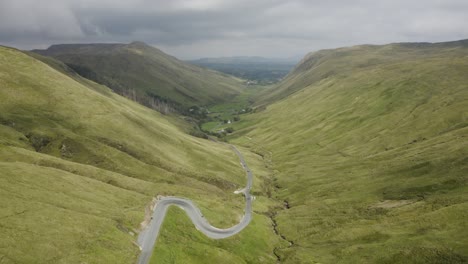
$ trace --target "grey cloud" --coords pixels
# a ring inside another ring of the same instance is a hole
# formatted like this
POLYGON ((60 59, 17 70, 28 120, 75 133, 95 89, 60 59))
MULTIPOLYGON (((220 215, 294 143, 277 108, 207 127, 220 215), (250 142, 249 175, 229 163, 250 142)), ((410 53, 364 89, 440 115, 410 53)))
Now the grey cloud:
POLYGON ((441 41, 468 38, 468 2, 464 0, 415 0, 411 1, 395 0, 384 0, 380 1, 362 0, 351 1, 343 0, 320 1, 314 0, 179 0, 146 0, 124 1, 102 0, 51 0, 46 4, 33 0, 0 0, 0 43, 25 48, 29 48, 57 43, 88 42, 129 42, 133 40, 141 40, 159 47, 179 57, 190 58, 209 56, 254 55, 285 57, 306 53, 318 49, 365 43, 381 43, 407 41, 441 41))

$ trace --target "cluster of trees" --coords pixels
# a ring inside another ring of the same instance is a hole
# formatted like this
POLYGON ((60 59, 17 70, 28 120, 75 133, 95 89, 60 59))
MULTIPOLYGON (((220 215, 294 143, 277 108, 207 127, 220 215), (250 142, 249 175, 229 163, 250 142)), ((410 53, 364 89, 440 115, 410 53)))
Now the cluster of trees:
POLYGON ((206 139, 208 139, 210 135, 211 136, 215 137, 222 141, 225 141, 225 137, 229 134, 234 132, 234 129, 231 127, 229 127, 220 132, 214 132, 201 130, 198 126, 194 126, 189 132, 190 135, 201 138, 206 139))
POLYGON ((198 126, 194 126, 189 132, 190 135, 201 138, 208 139, 208 137, 207 133, 201 130, 198 126))
POLYGON ((208 114, 209 112, 206 108, 197 106, 196 105, 189 108, 188 111, 185 111, 184 114, 188 116, 193 117, 200 120, 204 120, 208 118, 208 114))
POLYGON ((148 95, 144 96, 139 95, 135 90, 136 89, 123 89, 119 94, 123 96, 148 107, 161 113, 166 115, 170 113, 176 112, 177 106, 173 103, 172 103, 165 99, 155 96, 148 95))

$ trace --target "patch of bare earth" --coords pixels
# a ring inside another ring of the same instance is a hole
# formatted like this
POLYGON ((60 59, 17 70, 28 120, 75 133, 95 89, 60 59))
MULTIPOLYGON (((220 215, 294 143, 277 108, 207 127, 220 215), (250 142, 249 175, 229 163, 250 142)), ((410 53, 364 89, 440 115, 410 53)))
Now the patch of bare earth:
POLYGON ((155 198, 153 197, 152 201, 145 207, 145 214, 144 221, 140 223, 140 227, 139 231, 146 229, 150 222, 155 208, 157 204, 158 200, 160 200, 161 197, 159 196, 155 198))

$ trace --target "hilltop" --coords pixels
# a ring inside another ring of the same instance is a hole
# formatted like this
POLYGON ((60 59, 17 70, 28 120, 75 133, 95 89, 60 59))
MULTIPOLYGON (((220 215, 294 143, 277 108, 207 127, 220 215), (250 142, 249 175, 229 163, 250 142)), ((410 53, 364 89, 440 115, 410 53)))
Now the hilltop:
POLYGON ((86 78, 107 86, 119 94, 145 105, 163 112, 173 109, 183 112, 193 106, 203 106, 226 100, 238 94, 242 89, 241 81, 230 76, 183 62, 172 56, 168 55, 156 48, 141 42, 133 42, 129 44, 67 44, 53 45, 45 50, 33 50, 33 52, 60 60, 79 74, 86 78))

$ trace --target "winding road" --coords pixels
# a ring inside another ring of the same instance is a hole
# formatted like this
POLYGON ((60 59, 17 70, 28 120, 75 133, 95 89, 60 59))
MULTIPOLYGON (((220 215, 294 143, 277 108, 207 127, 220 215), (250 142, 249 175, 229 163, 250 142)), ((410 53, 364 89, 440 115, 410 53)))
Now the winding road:
POLYGON ((208 223, 197 206, 192 201, 188 199, 176 197, 165 197, 159 200, 154 210, 152 219, 148 227, 140 233, 137 242, 141 249, 141 253, 137 264, 147 264, 151 257, 152 252, 158 236, 160 228, 166 215, 167 210, 169 206, 174 205, 178 206, 185 211, 197 229, 209 237, 215 239, 220 239, 232 236, 238 233, 246 227, 251 220, 252 206, 252 196, 249 194, 252 186, 252 172, 248 167, 242 155, 237 148, 232 145, 229 145, 237 155, 243 168, 247 174, 247 184, 245 188, 235 193, 244 193, 246 203, 245 208, 245 213, 239 224, 226 229, 221 229, 214 227, 208 223))

